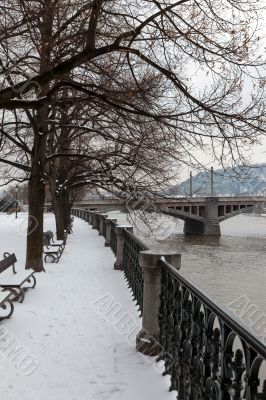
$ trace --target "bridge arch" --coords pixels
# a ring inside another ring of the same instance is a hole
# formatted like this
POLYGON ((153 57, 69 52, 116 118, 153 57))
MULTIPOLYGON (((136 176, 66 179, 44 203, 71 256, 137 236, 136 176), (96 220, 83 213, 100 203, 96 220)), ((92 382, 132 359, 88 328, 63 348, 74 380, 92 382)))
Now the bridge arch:
POLYGON ((253 212, 255 209, 255 205, 248 205, 246 206, 240 207, 237 209, 218 217, 219 218, 219 222, 222 222, 228 219, 241 214, 246 213, 253 212))

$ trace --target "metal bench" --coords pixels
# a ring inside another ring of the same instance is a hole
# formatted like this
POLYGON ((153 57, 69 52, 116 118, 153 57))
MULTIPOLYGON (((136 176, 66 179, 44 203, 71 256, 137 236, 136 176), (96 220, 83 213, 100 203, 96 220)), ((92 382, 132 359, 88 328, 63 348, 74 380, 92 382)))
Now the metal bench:
POLYGON ((53 263, 58 263, 60 259, 63 252, 62 247, 54 244, 52 243, 51 245, 51 235, 49 231, 43 234, 43 245, 44 247, 43 252, 45 256, 44 257, 44 261, 47 262, 50 260, 53 263))
POLYGON ((54 235, 52 231, 48 231, 44 233, 46 234, 49 241, 49 245, 53 247, 57 247, 56 246, 60 247, 61 254, 62 253, 63 253, 66 243, 66 235, 64 235, 64 240, 54 240, 54 235))
POLYGON ((11 292, 6 290, 1 292, 0 293, 0 308, 4 309, 2 310, 8 310, 9 308, 9 311, 7 315, 3 316, 0 315, 0 321, 1 321, 5 319, 9 319, 12 315, 14 311, 14 307, 13 303, 10 299, 11 295, 11 292))
POLYGON ((17 261, 15 254, 10 254, 6 252, 4 254, 4 258, 0 263, 0 287, 5 290, 9 290, 16 298, 18 298, 21 304, 24 300, 25 296, 23 284, 27 283, 31 284, 30 288, 35 288, 36 284, 36 279, 34 275, 34 270, 23 270, 16 273, 15 264, 17 261), (13 275, 6 272, 9 268, 12 268, 13 275))
POLYGON ((73 233, 73 224, 74 220, 73 216, 70 220, 70 221, 65 231, 67 235, 73 233))

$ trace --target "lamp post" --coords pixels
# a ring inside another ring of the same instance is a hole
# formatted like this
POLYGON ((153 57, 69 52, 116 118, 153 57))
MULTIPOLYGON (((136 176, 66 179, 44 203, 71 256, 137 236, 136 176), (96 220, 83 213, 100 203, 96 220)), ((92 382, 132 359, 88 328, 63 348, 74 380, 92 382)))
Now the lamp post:
POLYGON ((18 188, 19 190, 18 183, 15 187, 16 199, 16 214, 15 218, 17 219, 18 213, 18 188))
POLYGON ((193 192, 192 183, 193 175, 191 171, 190 174, 190 197, 193 197, 193 192))
POLYGON ((214 197, 215 195, 214 180, 214 170, 212 166, 211 169, 211 197, 214 197))

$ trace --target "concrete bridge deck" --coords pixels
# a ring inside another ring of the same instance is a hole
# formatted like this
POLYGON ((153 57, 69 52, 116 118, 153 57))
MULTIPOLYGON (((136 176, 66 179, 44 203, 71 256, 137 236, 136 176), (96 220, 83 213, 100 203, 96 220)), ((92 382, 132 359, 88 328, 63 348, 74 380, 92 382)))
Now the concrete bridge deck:
POLYGON ((82 208, 97 209, 101 211, 111 211, 120 210, 128 212, 140 209, 150 212, 154 212, 166 214, 185 221, 184 234, 201 235, 211 235, 217 236, 221 235, 220 223, 227 219, 243 213, 252 212, 257 209, 262 209, 266 203, 266 197, 262 196, 255 197, 247 196, 234 197, 204 197, 170 198, 145 199, 143 198, 127 201, 119 199, 92 199, 78 203, 75 203, 75 207, 82 208))
MULTIPOLYGON (((162 198, 162 197, 154 199, 142 198, 138 200, 140 201, 135 200, 125 201, 124 199, 114 198, 104 198, 100 199, 96 198, 90 198, 75 202, 74 206, 79 207, 93 206, 97 207, 111 205, 109 206, 116 205, 121 206, 127 204, 131 204, 131 205, 144 203, 142 204, 154 203, 168 205, 178 205, 182 206, 199 205, 204 205, 207 199, 214 196, 207 196, 205 197, 176 197, 162 198)), ((217 198, 220 205, 231 203, 244 204, 251 202, 255 202, 261 204, 266 203, 266 196, 215 196, 217 198)))

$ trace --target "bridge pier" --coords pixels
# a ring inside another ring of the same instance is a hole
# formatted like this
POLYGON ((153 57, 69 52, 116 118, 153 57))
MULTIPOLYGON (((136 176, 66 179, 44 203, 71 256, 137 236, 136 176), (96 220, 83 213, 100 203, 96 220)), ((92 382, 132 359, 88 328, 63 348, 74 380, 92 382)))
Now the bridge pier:
POLYGON ((219 220, 218 209, 218 200, 220 200, 216 197, 209 197, 211 198, 206 198, 206 211, 204 229, 204 235, 217 236, 221 236, 220 224, 219 220))
POLYGON ((187 219, 186 221, 185 219, 184 227, 183 231, 185 235, 204 235, 204 223, 199 222, 192 220, 187 219))
POLYGON ((218 197, 210 197, 206 198, 205 213, 205 221, 201 222, 190 220, 189 219, 185 220, 184 229, 184 235, 196 235, 217 236, 221 236, 221 233, 218 212, 218 197))

